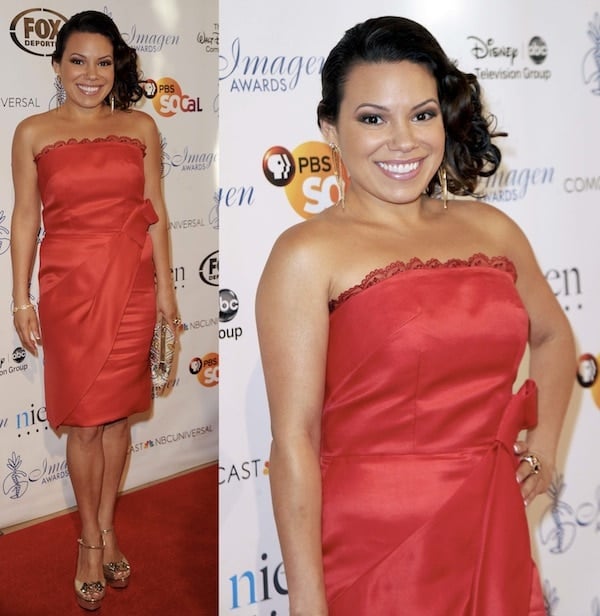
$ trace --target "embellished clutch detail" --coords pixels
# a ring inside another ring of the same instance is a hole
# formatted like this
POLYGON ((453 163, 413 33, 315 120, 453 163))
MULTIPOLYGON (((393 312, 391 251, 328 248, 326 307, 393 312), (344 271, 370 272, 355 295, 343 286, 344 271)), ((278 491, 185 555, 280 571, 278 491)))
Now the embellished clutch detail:
POLYGON ((151 378, 155 397, 160 395, 168 381, 169 376, 174 357, 175 335, 164 319, 155 325, 150 351, 151 378))

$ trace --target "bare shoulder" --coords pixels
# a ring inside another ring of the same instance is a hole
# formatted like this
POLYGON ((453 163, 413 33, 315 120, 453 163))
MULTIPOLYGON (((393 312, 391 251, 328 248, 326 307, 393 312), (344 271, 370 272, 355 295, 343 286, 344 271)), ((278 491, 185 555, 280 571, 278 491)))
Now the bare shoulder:
POLYGON ((297 224, 284 231, 275 241, 261 277, 261 287, 269 287, 273 282, 280 288, 290 288, 290 292, 294 293, 299 289, 303 289, 312 296, 314 292, 326 302, 331 284, 333 261, 331 251, 335 244, 332 240, 331 226, 326 216, 318 215, 306 221, 297 224))
POLYGON ((128 122, 129 122, 136 132, 139 131, 140 135, 145 140, 154 136, 158 131, 156 123, 150 115, 143 111, 135 109, 122 112, 127 115, 128 122))
POLYGON ((47 135, 51 134, 54 125, 55 111, 48 111, 38 114, 32 115, 22 120, 16 127, 14 133, 14 144, 29 145, 33 151, 37 150, 46 145, 45 140, 47 135))
POLYGON ((461 200, 452 202, 452 207, 457 207, 457 213, 466 227, 471 227, 481 235, 489 238, 492 243, 509 250, 514 242, 524 238, 523 232, 517 223, 503 211, 491 204, 480 201, 461 200))
POLYGON ((320 263, 321 269, 326 268, 324 261, 331 246, 335 244, 332 239, 333 226, 327 216, 319 215, 297 224, 284 231, 278 238, 273 247, 272 254, 294 260, 309 265, 320 263))

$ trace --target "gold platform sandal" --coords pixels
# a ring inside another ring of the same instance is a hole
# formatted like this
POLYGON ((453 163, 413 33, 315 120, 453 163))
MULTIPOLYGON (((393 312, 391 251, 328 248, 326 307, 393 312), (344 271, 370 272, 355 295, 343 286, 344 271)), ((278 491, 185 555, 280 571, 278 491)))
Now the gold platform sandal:
MULTIPOLYGON (((107 584, 114 588, 121 589, 125 588, 128 586, 131 569, 129 563, 124 556, 121 561, 113 561, 103 564, 103 569, 107 584)), ((114 530, 111 528, 107 529, 101 530, 102 535, 106 535, 114 530)))
MULTIPOLYGON (((105 594, 105 586, 101 581, 89 582, 85 582, 75 579, 74 583, 75 593, 77 598, 77 602, 80 607, 88 611, 93 611, 99 609, 105 594)), ((86 549, 104 549, 104 546, 98 546, 86 544, 81 537, 77 541, 80 546, 86 549)))

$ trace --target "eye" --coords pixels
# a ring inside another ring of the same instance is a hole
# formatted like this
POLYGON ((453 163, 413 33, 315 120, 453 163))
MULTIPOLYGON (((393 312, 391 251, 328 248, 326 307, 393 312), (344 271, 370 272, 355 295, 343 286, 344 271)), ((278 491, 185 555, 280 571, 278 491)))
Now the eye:
POLYGON ((421 122, 429 120, 433 118, 437 117, 438 113, 437 110, 426 110, 418 112, 414 117, 414 121, 421 122))
POLYGON ((362 123, 370 125, 377 125, 382 123, 383 121, 381 117, 375 114, 364 114, 359 117, 359 121, 362 123))
POLYGON ((79 58, 72 58, 71 57, 70 62, 76 65, 80 65, 83 64, 83 60, 82 60, 79 58))
POLYGON ((99 65, 103 67, 107 67, 112 66, 112 61, 110 60, 103 60, 99 62, 99 65))

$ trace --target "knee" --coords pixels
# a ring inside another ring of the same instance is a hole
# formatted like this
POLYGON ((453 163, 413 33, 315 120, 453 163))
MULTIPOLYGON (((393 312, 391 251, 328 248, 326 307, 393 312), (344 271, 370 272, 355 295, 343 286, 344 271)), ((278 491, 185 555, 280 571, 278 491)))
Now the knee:
POLYGON ((70 427, 69 432, 68 439, 74 442, 81 446, 88 446, 101 441, 102 435, 102 426, 93 426, 89 427, 70 427))
POLYGON ((112 435, 116 437, 121 437, 129 434, 129 423, 126 418, 104 425, 104 434, 106 438, 112 435))

